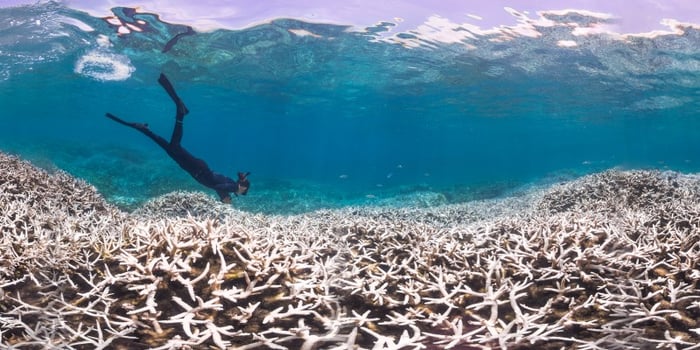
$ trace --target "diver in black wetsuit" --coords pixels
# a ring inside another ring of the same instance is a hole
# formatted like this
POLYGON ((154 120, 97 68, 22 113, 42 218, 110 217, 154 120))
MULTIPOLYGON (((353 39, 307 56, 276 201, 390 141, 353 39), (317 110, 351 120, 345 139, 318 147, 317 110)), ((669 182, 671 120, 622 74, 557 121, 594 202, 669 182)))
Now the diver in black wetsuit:
POLYGON ((250 173, 238 172, 238 181, 235 181, 223 175, 213 172, 204 161, 195 157, 182 147, 180 143, 183 135, 183 120, 185 115, 190 113, 183 102, 176 93, 173 86, 164 74, 161 74, 158 81, 177 106, 175 124, 172 136, 170 142, 152 132, 148 127, 148 124, 127 122, 109 113, 105 113, 107 117, 119 123, 133 128, 141 132, 150 138, 163 148, 171 158, 177 162, 180 167, 186 171, 196 180, 203 185, 215 190, 219 196, 221 201, 225 203, 231 203, 231 198, 230 193, 234 193, 236 196, 247 194, 250 184, 247 177, 250 173))

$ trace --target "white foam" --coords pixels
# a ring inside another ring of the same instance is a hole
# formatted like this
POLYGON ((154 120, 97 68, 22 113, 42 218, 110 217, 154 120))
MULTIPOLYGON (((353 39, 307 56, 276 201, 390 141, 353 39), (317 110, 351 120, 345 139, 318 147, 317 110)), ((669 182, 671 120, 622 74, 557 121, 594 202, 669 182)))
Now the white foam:
POLYGON ((692 101, 688 98, 677 98, 669 96, 656 96, 635 102, 632 106, 633 109, 638 110, 654 110, 669 109, 679 107, 692 101))
POLYGON ((85 32, 91 32, 95 31, 95 29, 89 25, 77 19, 65 16, 59 16, 59 20, 60 22, 74 26, 85 32))
POLYGON ((100 34, 99 36, 98 34, 96 41, 99 46, 103 48, 107 48, 112 46, 112 44, 110 40, 106 35, 100 34))
POLYGON ((301 29, 289 29, 288 31, 294 35, 302 37, 309 36, 317 38, 321 38, 322 36, 319 35, 311 32, 307 30, 301 29))
MULTIPOLYGON (((671 34, 680 35, 684 34, 686 28, 700 28, 700 26, 668 19, 661 20, 661 25, 671 29, 649 33, 631 34, 622 34, 618 32, 618 24, 612 22, 617 19, 613 14, 582 10, 570 9, 554 11, 537 11, 537 15, 529 16, 527 11, 519 11, 510 7, 503 7, 504 11, 516 20, 516 25, 502 25, 494 27, 483 27, 468 22, 460 23, 438 15, 429 16, 425 21, 414 29, 402 32, 398 32, 392 36, 380 38, 377 40, 400 44, 410 48, 434 46, 434 43, 456 44, 460 43, 469 48, 473 46, 469 43, 478 38, 487 38, 492 42, 507 42, 522 38, 540 38, 547 35, 555 29, 562 33, 568 31, 571 37, 592 37, 596 36, 623 41, 630 37, 639 36, 652 37, 671 34), (585 17, 584 22, 577 22, 575 17, 585 17), (411 37, 403 37, 403 33, 410 33, 411 37)), ((568 48, 576 46, 580 43, 565 37, 555 41, 558 47, 568 48)), ((467 15, 467 18, 476 19, 473 15, 467 15)))
POLYGON ((578 43, 574 41, 570 40, 560 40, 557 42, 557 46, 566 48, 570 48, 578 46, 578 43))
POLYGON ((660 36, 671 35, 677 35, 679 36, 685 34, 686 28, 700 29, 700 25, 692 23, 686 22, 682 22, 672 19, 662 19, 659 23, 669 28, 670 29, 665 30, 655 30, 650 32, 630 34, 626 35, 628 37, 638 37, 655 38, 660 36))
POLYGON ((102 81, 120 81, 128 79, 135 70, 128 57, 97 49, 89 52, 82 56, 76 63, 74 71, 78 74, 102 81))
POLYGON ((5 67, 0 67, 0 82, 5 81, 9 79, 10 75, 9 69, 5 67))
POLYGON ((616 19, 612 14, 585 10, 586 9, 577 9, 569 8, 571 9, 539 11, 541 15, 548 14, 558 16, 565 16, 571 14, 577 14, 582 15, 588 17, 597 18, 603 21, 616 19))

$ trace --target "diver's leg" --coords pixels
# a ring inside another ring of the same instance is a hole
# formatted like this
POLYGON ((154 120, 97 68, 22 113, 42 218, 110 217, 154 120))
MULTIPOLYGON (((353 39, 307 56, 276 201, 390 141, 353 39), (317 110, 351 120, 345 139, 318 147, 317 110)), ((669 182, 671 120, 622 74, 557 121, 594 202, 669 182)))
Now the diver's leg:
POLYGON ((150 138, 160 146, 167 151, 169 148, 169 143, 165 139, 154 133, 149 129, 147 124, 128 122, 121 119, 110 113, 106 113, 107 117, 123 125, 128 126, 137 130, 141 132, 150 138))
POLYGON ((183 135, 183 118, 178 116, 176 119, 173 131, 171 138, 170 145, 173 146, 180 147, 181 140, 183 135))
POLYGON ((173 131, 169 145, 179 147, 180 145, 183 134, 183 124, 184 116, 189 113, 189 112, 184 103, 177 94, 173 86, 166 76, 162 72, 158 80, 158 81, 168 94, 176 105, 177 108, 176 113, 175 123, 173 131))
POLYGON ((162 73, 161 73, 158 80, 160 84, 166 91, 176 105, 177 107, 177 115, 176 113, 177 118, 181 118, 188 114, 189 112, 187 108, 184 103, 177 94, 173 86, 166 76, 162 73))

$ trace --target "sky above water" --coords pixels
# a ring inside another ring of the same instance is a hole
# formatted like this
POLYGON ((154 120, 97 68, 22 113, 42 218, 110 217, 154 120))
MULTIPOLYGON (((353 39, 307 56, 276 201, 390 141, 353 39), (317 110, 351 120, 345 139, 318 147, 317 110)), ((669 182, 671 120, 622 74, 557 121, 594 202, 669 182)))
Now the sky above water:
MULTIPOLYGON (((519 20, 509 8, 535 19, 538 11, 571 9, 584 10, 609 15, 616 19, 614 28, 608 28, 618 33, 647 33, 660 30, 669 30, 666 19, 689 23, 700 23, 700 3, 696 0, 530 0, 463 1, 387 0, 383 1, 369 0, 346 0, 342 1, 310 0, 295 1, 287 0, 194 0, 65 0, 65 4, 72 8, 84 11, 96 17, 111 15, 110 8, 117 6, 137 7, 143 11, 161 14, 162 19, 173 23, 188 24, 201 31, 217 29, 240 29, 280 17, 301 19, 305 21, 353 25, 362 28, 384 21, 398 24, 396 30, 400 31, 412 29, 425 22, 426 18, 437 15, 456 23, 466 23, 485 29, 513 25, 519 20)), ((0 0, 1 6, 12 6, 37 2, 28 0, 0 0)))

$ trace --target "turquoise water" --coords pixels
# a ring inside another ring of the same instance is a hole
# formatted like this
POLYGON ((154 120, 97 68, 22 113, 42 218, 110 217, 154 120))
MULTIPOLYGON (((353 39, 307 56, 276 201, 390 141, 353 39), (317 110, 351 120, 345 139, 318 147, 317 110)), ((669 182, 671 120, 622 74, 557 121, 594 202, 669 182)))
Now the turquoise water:
MULTIPOLYGON (((162 47, 176 34, 186 32, 186 25, 161 23, 155 15, 139 14, 131 18, 128 9, 114 8, 115 16, 124 21, 142 20, 148 30, 122 35, 108 22, 54 3, 26 7, 0 8, 0 150, 19 154, 43 166, 63 169, 95 185, 112 202, 129 209, 148 199, 175 190, 210 191, 195 182, 149 139, 103 117, 108 111, 128 120, 147 122, 156 133, 170 137, 175 107, 156 82, 159 72, 167 73, 191 112, 186 118, 183 145, 217 171, 232 176, 238 171, 252 171, 250 195, 234 200, 233 205, 246 210, 284 213, 355 204, 411 205, 416 197, 430 192, 448 203, 502 195, 522 186, 614 168, 657 168, 697 173, 699 167, 698 106, 700 30, 682 26, 680 34, 618 38, 603 33, 574 38, 566 25, 537 28, 540 37, 511 35, 508 40, 494 40, 501 34, 483 34, 451 43, 432 40, 417 33, 394 33, 390 22, 360 31, 343 26, 281 19, 242 30, 216 30, 183 37, 165 54, 162 47), (559 45, 566 40, 575 40, 578 46, 559 45)), ((574 14, 553 20, 585 26, 598 20, 574 14)))

